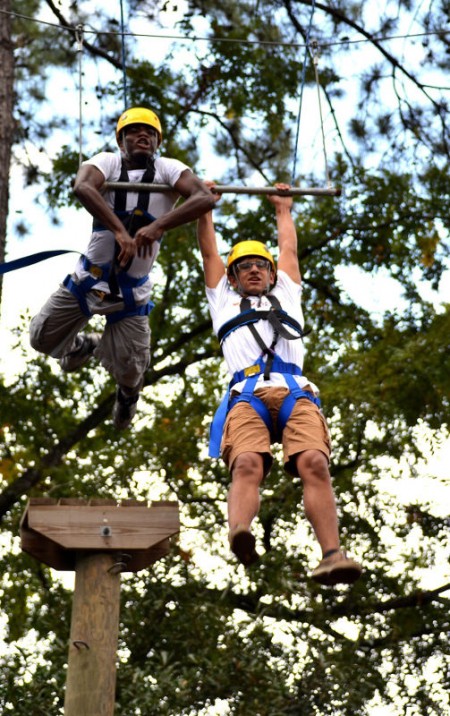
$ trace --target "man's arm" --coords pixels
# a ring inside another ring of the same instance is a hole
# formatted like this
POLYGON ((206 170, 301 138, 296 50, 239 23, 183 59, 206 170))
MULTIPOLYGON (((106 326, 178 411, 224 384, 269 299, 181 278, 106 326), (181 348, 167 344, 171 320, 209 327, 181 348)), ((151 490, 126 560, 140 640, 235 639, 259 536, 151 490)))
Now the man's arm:
POLYGON ((136 246, 133 240, 126 230, 122 223, 111 208, 109 207, 100 191, 103 185, 105 180, 101 171, 95 166, 86 164, 80 167, 76 176, 74 187, 74 193, 86 209, 108 229, 112 231, 120 247, 120 252, 118 258, 120 265, 126 265, 129 260, 135 256, 136 250, 136 246))
POLYGON ((181 205, 158 218, 149 225, 138 230, 135 236, 137 247, 145 253, 155 240, 159 240, 165 231, 197 219, 203 214, 211 210, 215 204, 214 196, 208 187, 194 174, 190 170, 185 169, 173 187, 186 199, 181 205))
MULTIPOLYGON (((197 238, 203 261, 203 265, 205 277, 205 283, 208 288, 215 288, 224 275, 225 271, 225 267, 217 248, 217 244, 212 215, 212 210, 202 215, 198 220, 197 225, 197 238)), ((214 201, 218 201, 221 195, 213 194, 214 201)))
MULTIPOLYGON (((298 244, 296 228, 291 213, 291 209, 293 201, 291 196, 268 195, 269 201, 275 206, 277 226, 279 252, 278 265, 278 269, 283 270, 295 283, 301 283, 301 277, 298 258, 297 248, 298 244)), ((287 184, 276 184, 277 188, 286 190, 290 188, 287 184)))

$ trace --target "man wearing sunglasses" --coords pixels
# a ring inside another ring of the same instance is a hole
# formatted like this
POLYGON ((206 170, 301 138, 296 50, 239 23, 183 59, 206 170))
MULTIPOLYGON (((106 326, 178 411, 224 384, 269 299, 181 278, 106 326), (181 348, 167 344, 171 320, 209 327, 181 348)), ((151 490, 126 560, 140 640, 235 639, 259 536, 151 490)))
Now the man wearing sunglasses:
MULTIPOLYGON (((301 478, 305 513, 311 524, 322 551, 322 559, 310 575, 313 580, 323 585, 351 584, 362 574, 362 567, 341 549, 335 500, 329 470, 330 444, 328 428, 321 411, 317 387, 302 374, 304 351, 301 301, 301 278, 298 260, 296 229, 291 215, 292 197, 274 194, 267 197, 275 207, 279 254, 277 269, 269 249, 260 241, 250 240, 237 243, 228 256, 226 271, 218 251, 211 211, 199 218, 197 234, 203 261, 207 296, 214 329, 219 338, 231 379, 229 390, 215 416, 211 429, 210 455, 214 457, 221 455, 231 474, 231 484, 228 495, 229 540, 231 549, 243 565, 248 567, 258 559, 255 538, 251 531, 251 525, 259 510, 259 487, 272 466, 271 443, 282 443, 285 471, 301 478)), ((285 192, 289 185, 277 184, 278 189, 285 192)))

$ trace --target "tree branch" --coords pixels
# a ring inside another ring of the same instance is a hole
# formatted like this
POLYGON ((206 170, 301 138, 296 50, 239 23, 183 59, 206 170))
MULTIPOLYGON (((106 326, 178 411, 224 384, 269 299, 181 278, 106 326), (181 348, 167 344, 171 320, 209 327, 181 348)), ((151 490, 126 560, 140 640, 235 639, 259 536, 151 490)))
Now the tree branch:
MULTIPOLYGON (((29 468, 18 478, 9 484, 0 495, 0 523, 9 510, 25 495, 34 487, 47 477, 46 470, 60 465, 69 451, 110 415, 115 396, 111 393, 103 402, 94 409, 91 414, 74 429, 60 439, 34 466, 29 468)), ((171 366, 167 366, 158 371, 149 371, 145 382, 146 386, 154 385, 163 377, 177 374, 182 375, 190 365, 207 359, 215 355, 215 351, 211 350, 191 355, 171 366)))
MULTIPOLYGON (((123 70, 122 62, 107 53, 100 48, 96 47, 88 42, 83 37, 83 47, 92 55, 104 59, 116 68, 120 70, 123 70)), ((59 21, 62 28, 67 30, 73 35, 73 39, 76 40, 77 36, 77 31, 76 27, 66 20, 62 13, 54 3, 53 0, 44 0, 59 21)))

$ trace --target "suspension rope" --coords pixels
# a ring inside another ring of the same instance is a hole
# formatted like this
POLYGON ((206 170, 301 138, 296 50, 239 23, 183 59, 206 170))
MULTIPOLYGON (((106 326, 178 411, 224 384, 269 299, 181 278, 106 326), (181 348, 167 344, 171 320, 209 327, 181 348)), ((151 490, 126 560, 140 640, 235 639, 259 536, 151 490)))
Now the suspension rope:
POLYGON ((127 81, 126 66, 125 43, 125 34, 124 17, 123 0, 120 0, 121 29, 121 43, 122 61, 123 83, 123 90, 124 110, 126 110, 128 105, 127 98, 127 81))
POLYGON ((294 147, 294 155, 292 173, 291 184, 295 184, 299 135, 301 116, 304 85, 305 87, 306 68, 309 46, 309 41, 315 8, 315 0, 312 0, 311 12, 309 22, 304 49, 304 55, 300 91, 298 115, 297 120, 296 135, 294 147))
POLYGON ((76 25, 76 35, 78 59, 78 74, 79 88, 78 86, 79 94, 79 166, 81 166, 83 159, 82 146, 83 148, 83 69, 82 65, 83 57, 83 24, 76 25))
POLYGON ((318 99, 318 103, 320 119, 320 124, 322 139, 323 149, 327 186, 331 188, 332 184, 330 177, 327 155, 322 109, 319 75, 318 70, 318 61, 319 57, 318 48, 318 44, 316 40, 312 40, 312 50, 313 64, 315 76, 318 99))

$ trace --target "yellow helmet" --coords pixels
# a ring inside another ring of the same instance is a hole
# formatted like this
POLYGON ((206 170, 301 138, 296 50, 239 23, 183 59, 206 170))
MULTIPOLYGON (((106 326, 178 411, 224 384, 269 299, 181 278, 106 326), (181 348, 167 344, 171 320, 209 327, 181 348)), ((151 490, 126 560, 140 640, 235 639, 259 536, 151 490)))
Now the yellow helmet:
POLYGON ((244 241, 238 242, 231 250, 228 256, 227 263, 227 271, 229 272, 234 262, 242 258, 247 257, 259 256, 269 261, 274 272, 276 271, 274 260, 267 246, 259 240, 245 240, 244 241))
POLYGON ((116 135, 117 143, 119 140, 119 134, 124 127, 134 124, 144 124, 153 127, 159 133, 159 138, 158 147, 162 140, 162 130, 160 121, 157 115, 152 110, 141 107, 135 107, 125 110, 119 118, 116 129, 116 135))

